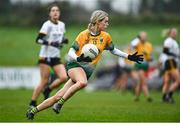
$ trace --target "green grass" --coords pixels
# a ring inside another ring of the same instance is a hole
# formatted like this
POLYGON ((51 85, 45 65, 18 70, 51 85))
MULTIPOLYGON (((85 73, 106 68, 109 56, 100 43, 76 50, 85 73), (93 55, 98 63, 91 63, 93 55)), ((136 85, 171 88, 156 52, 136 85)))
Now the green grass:
MULTIPOLYGON (((0 64, 2 66, 32 66, 36 65, 38 57, 40 46, 35 43, 35 39, 38 33, 39 29, 40 28, 26 27, 5 27, 1 26, 0 29, 0 33, 1 37, 0 42, 0 59, 1 57, 0 64)), ((143 30, 148 32, 150 43, 151 41, 153 45, 162 45, 163 41, 163 39, 161 36, 161 31, 166 28, 171 27, 173 26, 178 28, 179 31, 180 29, 180 25, 163 25, 154 24, 156 25, 151 24, 131 25, 133 24, 130 25, 122 25, 112 26, 110 25, 107 31, 110 33, 113 39, 114 44, 120 46, 128 45, 130 42, 138 33, 139 32, 143 30)), ((64 56, 68 51, 72 43, 75 39, 79 32, 85 29, 86 29, 86 25, 82 26, 77 26, 67 25, 67 30, 66 37, 68 37, 70 41, 69 45, 62 49, 62 56, 64 56)), ((180 41, 180 35, 177 40, 180 41)))
MULTIPOLYGON (((67 102, 65 104, 60 114, 55 114, 50 108, 39 113, 35 117, 34 121, 48 122, 61 122, 72 121, 77 122, 75 121, 98 122, 103 121, 107 122, 114 121, 155 121, 159 122, 172 121, 180 121, 180 95, 176 93, 174 96, 176 100, 176 104, 166 104, 161 102, 161 93, 154 91, 151 93, 154 100, 152 103, 148 103, 142 94, 141 99, 138 103, 133 101, 134 96, 129 92, 123 93, 112 91, 109 92, 105 91, 100 91, 88 93, 83 90, 75 95, 67 102)), ((19 122, 26 122, 28 121, 25 117, 26 110, 32 93, 32 90, 17 89, 19 90, 0 90, 0 122, 10 122, 14 121, 19 122)), ((42 96, 39 100, 39 103, 42 99, 42 96)))

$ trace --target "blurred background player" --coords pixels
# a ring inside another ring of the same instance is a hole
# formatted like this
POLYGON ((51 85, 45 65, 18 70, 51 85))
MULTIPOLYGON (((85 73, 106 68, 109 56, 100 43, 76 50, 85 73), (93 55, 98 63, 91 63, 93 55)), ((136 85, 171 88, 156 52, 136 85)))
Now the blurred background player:
POLYGON ((149 62, 152 61, 152 51, 153 49, 151 43, 147 41, 147 33, 145 32, 140 32, 139 34, 131 43, 132 48, 139 53, 144 55, 144 61, 140 64, 135 64, 135 68, 139 79, 139 81, 136 85, 135 90, 135 94, 136 96, 135 101, 138 101, 139 99, 139 97, 141 93, 141 91, 143 91, 145 96, 147 99, 147 101, 151 102, 152 100, 152 98, 150 96, 147 83, 146 80, 146 75, 145 75, 149 67, 149 62))
POLYGON ((134 55, 129 55, 125 53, 114 47, 111 36, 106 32, 105 31, 109 24, 109 20, 108 15, 107 13, 101 10, 97 10, 92 13, 90 20, 90 24, 88 25, 88 29, 85 30, 81 32, 80 33, 77 37, 74 43, 70 49, 68 53, 68 54, 71 58, 71 60, 67 63, 67 67, 68 75, 70 78, 66 83, 63 88, 58 91, 55 95, 42 102, 41 104, 34 108, 33 108, 26 113, 27 118, 29 119, 33 119, 35 114, 38 112, 43 110, 53 105, 53 110, 57 113, 59 113, 64 103, 70 98, 78 91, 86 86, 88 82, 88 78, 90 77, 94 70, 96 65, 101 57, 102 53, 105 49, 110 51, 111 53, 120 57, 127 58, 132 61, 135 61, 139 63, 143 61, 142 55, 137 55, 137 53, 132 54, 134 55), (84 54, 81 54, 82 47, 88 43, 96 45, 99 50, 99 53, 96 58, 92 60, 88 57, 84 57, 84 54))
POLYGON ((178 70, 179 55, 180 53, 178 44, 176 40, 177 34, 177 29, 175 28, 170 28, 168 32, 168 37, 165 39, 163 47, 163 55, 164 67, 165 71, 163 77, 163 86, 162 91, 163 95, 162 100, 165 102, 169 102, 173 103, 174 101, 173 97, 173 93, 176 89, 180 83, 180 74, 178 70), (171 84, 170 85, 170 81, 175 81, 171 84))
POLYGON ((37 44, 41 44, 41 48, 39 56, 39 60, 40 74, 41 78, 40 82, 34 90, 33 93, 30 103, 29 102, 30 107, 32 106, 36 106, 37 104, 37 102, 36 102, 40 94, 48 83, 48 81, 50 74, 50 67, 52 67, 58 77, 53 84, 54 86, 52 87, 54 87, 67 80, 67 74, 64 65, 61 63, 60 58, 60 52, 59 48, 61 44, 63 41, 67 41, 68 40, 64 38, 65 28, 65 24, 61 21, 59 21, 60 13, 59 7, 56 5, 51 5, 49 8, 49 20, 46 21, 41 28, 38 36, 36 40, 37 44))
MULTIPOLYGON (((132 88, 134 88, 135 84, 139 81, 139 79, 136 73, 136 71, 134 71, 134 62, 131 61, 127 59, 124 59, 120 57, 118 58, 117 73, 118 74, 117 77, 116 82, 113 87, 113 89, 120 90, 125 90, 127 86, 128 79, 131 77, 133 83, 130 84, 132 84, 132 88)), ((134 51, 130 46, 128 47, 123 51, 129 54, 133 53, 134 51)))

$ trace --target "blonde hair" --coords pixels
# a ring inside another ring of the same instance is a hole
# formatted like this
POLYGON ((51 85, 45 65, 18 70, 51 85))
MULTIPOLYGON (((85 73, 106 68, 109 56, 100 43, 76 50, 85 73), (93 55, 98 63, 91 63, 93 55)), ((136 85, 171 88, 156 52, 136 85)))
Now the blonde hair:
POLYGON ((91 14, 90 23, 88 24, 88 28, 91 32, 92 28, 96 28, 95 29, 97 32, 97 28, 96 24, 98 21, 102 21, 104 18, 108 16, 109 15, 105 12, 101 10, 96 10, 91 14))
POLYGON ((161 37, 166 37, 170 36, 172 31, 174 30, 178 31, 177 30, 175 27, 171 27, 173 28, 164 29, 161 34, 163 36, 161 37))
POLYGON ((168 36, 170 31, 170 29, 163 29, 161 33, 161 36, 164 38, 168 36))

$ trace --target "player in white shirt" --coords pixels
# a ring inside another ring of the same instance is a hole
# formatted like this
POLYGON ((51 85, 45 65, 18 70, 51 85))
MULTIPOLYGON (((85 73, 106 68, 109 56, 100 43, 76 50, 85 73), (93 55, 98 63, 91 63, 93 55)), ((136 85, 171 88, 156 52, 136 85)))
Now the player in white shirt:
POLYGON ((175 28, 173 28, 169 30, 168 36, 166 40, 164 41, 163 52, 164 58, 167 58, 164 61, 164 68, 165 72, 163 78, 163 90, 162 88, 163 95, 162 100, 165 102, 169 102, 173 103, 174 101, 172 95, 173 97, 173 93, 176 89, 180 83, 180 74, 178 70, 179 54, 180 53, 178 44, 176 40, 177 34, 177 29, 175 28), (174 81, 170 86, 170 83, 169 83, 172 79, 174 81))
POLYGON ((39 63, 41 80, 40 81, 36 88, 35 87, 29 106, 30 104, 30 107, 38 105, 36 103, 36 101, 40 94, 48 83, 48 81, 50 74, 50 68, 51 66, 54 70, 58 78, 48 87, 52 87, 48 89, 51 89, 57 86, 61 83, 66 81, 67 79, 67 74, 65 68, 65 67, 60 61, 60 51, 59 47, 63 44, 61 43, 67 43, 68 39, 64 38, 65 29, 65 25, 63 22, 59 21, 60 13, 59 7, 57 5, 53 5, 49 7, 49 20, 45 22, 40 30, 39 34, 36 40, 36 43, 41 44, 41 48, 39 56, 39 63))

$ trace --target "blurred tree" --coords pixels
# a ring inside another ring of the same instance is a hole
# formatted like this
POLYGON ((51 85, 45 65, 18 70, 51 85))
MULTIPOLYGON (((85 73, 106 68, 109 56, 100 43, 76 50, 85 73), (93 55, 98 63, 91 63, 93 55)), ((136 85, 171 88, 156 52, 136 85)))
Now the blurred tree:
POLYGON ((180 6, 180 0, 164 0, 165 8, 165 12, 170 13, 180 14, 180 9, 179 4, 180 6))
POLYGON ((10 0, 0 0, 0 15, 5 15, 9 13, 11 6, 10 0))
MULTIPOLYGON (((138 8, 136 2, 132 0, 129 4, 130 8, 129 14, 126 15, 120 14, 115 11, 113 11, 111 4, 112 0, 97 0, 98 4, 98 8, 95 9, 100 9, 104 10, 109 13, 110 13, 112 23, 116 23, 139 22, 139 23, 146 22, 172 22, 179 23, 180 17, 180 0, 136 0, 136 1, 140 2, 140 6, 138 3, 138 8), (136 10, 140 10, 135 13, 134 12, 134 5, 135 6, 136 10), (135 16, 136 14, 136 18, 131 18, 135 16)), ((3 25, 25 25, 30 26, 34 25, 35 26, 39 25, 39 26, 48 18, 47 9, 48 5, 46 4, 42 4, 42 0, 21 0, 11 3, 11 0, 0 0, 0 24, 3 25)), ((62 10, 61 20, 65 22, 67 25, 75 23, 78 24, 83 24, 88 22, 88 19, 92 11, 87 10, 79 4, 74 5, 69 3, 71 2, 67 0, 56 0, 56 3, 60 6, 61 12, 62 10)))
POLYGON ((10 0, 0 0, 0 25, 2 25, 6 24, 10 17, 11 7, 12 9, 11 5, 10 0))
POLYGON ((148 0, 141 0, 141 4, 140 11, 141 13, 147 10, 148 10, 148 0))
POLYGON ((72 13, 73 9, 69 2, 70 1, 60 1, 56 3, 60 6, 60 9, 62 13, 61 14, 61 18, 60 19, 66 23, 67 22, 68 23, 72 23, 72 13))
POLYGON ((107 0, 98 0, 98 9, 101 9, 107 12, 107 13, 111 12, 111 2, 113 1, 107 0))

